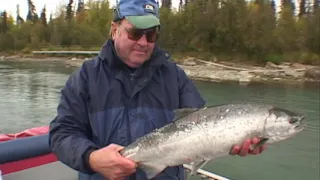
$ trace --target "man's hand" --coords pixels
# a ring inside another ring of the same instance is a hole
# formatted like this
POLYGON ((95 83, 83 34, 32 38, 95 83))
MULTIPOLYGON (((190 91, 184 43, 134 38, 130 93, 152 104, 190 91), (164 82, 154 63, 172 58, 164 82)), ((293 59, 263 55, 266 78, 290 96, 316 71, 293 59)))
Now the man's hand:
POLYGON ((136 163, 124 157, 119 154, 119 151, 123 149, 123 147, 115 144, 112 144, 108 146, 98 150, 92 152, 89 157, 89 162, 90 166, 94 171, 99 173, 109 180, 120 180, 124 179, 124 177, 128 176, 136 171, 137 166, 136 163))
POLYGON ((254 150, 250 150, 250 146, 258 144, 260 141, 260 139, 256 137, 252 139, 246 139, 242 145, 235 145, 231 150, 230 154, 233 155, 246 156, 248 154, 252 154, 254 155, 262 153, 266 148, 266 146, 264 143, 263 145, 259 147, 254 150))

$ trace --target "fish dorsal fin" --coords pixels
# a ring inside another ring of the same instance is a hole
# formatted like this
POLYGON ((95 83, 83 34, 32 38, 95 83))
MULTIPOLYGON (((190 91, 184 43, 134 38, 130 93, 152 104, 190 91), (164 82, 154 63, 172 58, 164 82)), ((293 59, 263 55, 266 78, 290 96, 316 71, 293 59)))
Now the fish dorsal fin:
POLYGON ((198 108, 180 108, 182 109, 178 109, 174 110, 175 118, 174 116, 174 121, 181 118, 186 116, 187 115, 196 111, 200 109, 198 108))

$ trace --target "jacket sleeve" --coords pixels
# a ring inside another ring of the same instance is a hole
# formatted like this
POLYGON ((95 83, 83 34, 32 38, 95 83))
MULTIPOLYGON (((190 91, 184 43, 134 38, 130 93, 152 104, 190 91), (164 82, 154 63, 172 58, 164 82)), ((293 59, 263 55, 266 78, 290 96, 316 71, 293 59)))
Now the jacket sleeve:
POLYGON ((205 105, 205 101, 204 100, 200 94, 194 83, 190 80, 184 71, 178 65, 177 67, 178 76, 179 94, 179 108, 187 108, 185 107, 199 108, 203 107, 205 105))
POLYGON ((88 174, 94 173, 87 164, 88 158, 88 153, 98 148, 90 139, 91 134, 90 124, 88 118, 88 110, 87 105, 88 95, 86 75, 84 68, 81 68, 70 76, 62 90, 60 100, 57 109, 57 115, 50 124, 49 135, 49 145, 53 152, 61 162, 78 171, 88 174))

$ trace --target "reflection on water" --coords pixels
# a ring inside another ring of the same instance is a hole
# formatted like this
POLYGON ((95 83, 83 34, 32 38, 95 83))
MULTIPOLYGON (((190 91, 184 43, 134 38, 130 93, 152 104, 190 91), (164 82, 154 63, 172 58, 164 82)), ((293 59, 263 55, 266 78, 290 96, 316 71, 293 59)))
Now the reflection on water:
POLYGON ((38 125, 46 125, 52 119, 55 112, 61 88, 68 77, 71 69, 66 68, 63 66, 55 64, 27 63, 4 63, 0 64, 0 125, 0 133, 8 133, 20 131, 38 125))
MULTIPOLYGON (((303 179, 310 180, 319 180, 319 148, 320 144, 319 111, 319 85, 314 86, 295 86, 273 85, 257 84, 246 86, 240 86, 236 84, 225 84, 197 82, 196 84, 209 105, 225 104, 226 103, 250 101, 272 104, 302 113, 307 117, 308 125, 305 131, 293 138, 278 144, 272 145, 262 154, 258 156, 249 156, 244 158, 236 156, 225 157, 217 160, 205 166, 205 169, 209 170, 236 180, 283 180, 281 179, 299 180, 303 179)), ((6 133, 17 132, 32 127, 46 125, 50 122, 55 115, 60 91, 68 77, 75 68, 67 68, 62 65, 54 63, 8 63, 0 62, 0 133, 6 133)), ((195 176, 190 179, 200 179, 195 176)))

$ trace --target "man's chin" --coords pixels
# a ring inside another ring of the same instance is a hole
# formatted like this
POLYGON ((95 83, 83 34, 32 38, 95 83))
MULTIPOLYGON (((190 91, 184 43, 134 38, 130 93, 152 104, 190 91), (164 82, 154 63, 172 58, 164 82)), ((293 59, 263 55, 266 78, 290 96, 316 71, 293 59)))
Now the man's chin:
POLYGON ((130 67, 135 68, 141 67, 140 66, 146 61, 144 59, 137 59, 133 61, 129 61, 125 63, 130 67))
POLYGON ((130 59, 128 63, 130 63, 130 65, 136 66, 140 66, 149 58, 145 55, 141 56, 135 56, 130 59))

